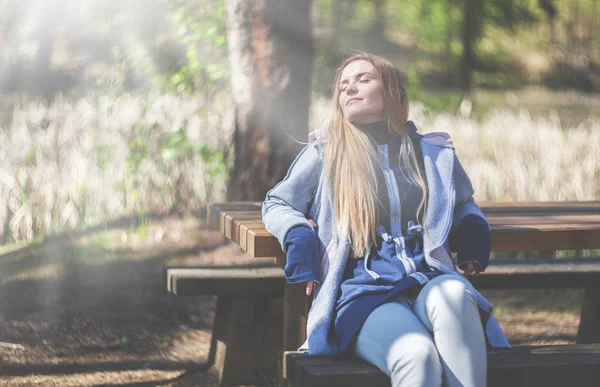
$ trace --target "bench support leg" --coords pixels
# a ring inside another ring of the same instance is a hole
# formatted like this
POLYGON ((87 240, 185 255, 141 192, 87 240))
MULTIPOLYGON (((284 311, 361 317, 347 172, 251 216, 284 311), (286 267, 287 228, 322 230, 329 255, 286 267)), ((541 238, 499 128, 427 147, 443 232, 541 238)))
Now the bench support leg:
POLYGON ((309 297, 306 296, 306 283, 294 284, 286 284, 284 292, 284 323, 283 333, 284 337, 283 348, 284 351, 295 351, 303 344, 306 339, 306 318, 309 307, 309 297))
POLYGON ((220 296, 217 303, 211 350, 214 354, 214 367, 218 374, 221 385, 272 384, 273 378, 277 375, 278 365, 281 361, 282 313, 282 299, 268 296, 262 296, 255 299, 241 299, 228 296, 220 296))
POLYGON ((596 284, 592 285, 588 285, 585 289, 585 293, 580 316, 580 323, 576 339, 576 343, 600 343, 600 285, 596 284))

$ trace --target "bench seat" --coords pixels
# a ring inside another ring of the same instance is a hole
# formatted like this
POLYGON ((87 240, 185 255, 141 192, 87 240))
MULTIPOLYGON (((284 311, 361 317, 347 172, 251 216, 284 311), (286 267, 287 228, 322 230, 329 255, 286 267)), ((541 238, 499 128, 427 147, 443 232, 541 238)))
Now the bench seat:
MULTIPOLYGON (((488 358, 488 387, 521 387, 528 386, 561 387, 570 385, 579 387, 598 386, 600 378, 600 344, 573 344, 565 345, 531 346, 515 347, 507 351, 490 352, 488 358)), ((337 358, 329 356, 311 356, 298 352, 285 352, 284 357, 284 378, 290 382, 292 387, 357 387, 361 386, 380 387, 390 387, 389 377, 375 367, 360 359, 353 357, 337 358)))
POLYGON ((600 343, 600 291, 600 259, 596 258, 586 259, 544 260, 492 260, 485 272, 477 276, 468 277, 477 289, 514 289, 553 288, 584 288, 585 292, 580 314, 580 322, 577 333, 576 342, 581 344, 588 343, 600 343))
POLYGON ((178 296, 216 295, 242 297, 255 297, 261 295, 283 296, 284 284, 285 279, 283 269, 279 267, 267 266, 208 266, 198 267, 189 266, 185 267, 166 267, 166 273, 167 289, 169 293, 178 296))
POLYGON ((188 297, 208 295, 218 295, 212 332, 211 345, 207 361, 203 368, 208 369, 213 368, 217 374, 222 385, 251 385, 263 383, 266 377, 274 377, 278 372, 277 365, 281 357, 281 342, 283 322, 283 296, 285 279, 283 269, 277 266, 242 266, 166 267, 165 274, 168 294, 179 297, 188 297))
POLYGON ((477 276, 468 277, 477 289, 507 289, 530 288, 585 288, 600 282, 600 259, 596 258, 586 259, 541 260, 491 260, 486 271, 477 276))

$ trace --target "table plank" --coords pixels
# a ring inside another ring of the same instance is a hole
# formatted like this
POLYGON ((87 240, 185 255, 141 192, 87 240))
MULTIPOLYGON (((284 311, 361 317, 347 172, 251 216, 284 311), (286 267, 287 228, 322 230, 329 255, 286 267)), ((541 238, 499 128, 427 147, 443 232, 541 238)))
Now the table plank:
MULTIPOLYGON (((491 225, 492 234, 491 247, 493 252, 514 251, 559 250, 600 249, 600 223, 579 225, 573 224, 550 224, 515 226, 491 225)), ((284 255, 278 241, 260 225, 255 227, 249 227, 246 242, 247 247, 246 251, 255 257, 276 257, 284 255)), ((454 237, 450 239, 451 246, 455 253, 457 243, 454 237)))
POLYGON ((232 211, 236 210, 241 211, 260 211, 262 203, 258 202, 227 202, 225 203, 210 203, 207 207, 207 219, 210 226, 216 230, 220 230, 220 213, 223 211, 232 211))
MULTIPOLYGON (((498 202, 484 202, 479 204, 490 223, 492 232, 492 251, 524 251, 539 250, 600 249, 600 202, 518 202, 514 203, 498 202)), ((251 255, 258 258, 283 257, 284 255, 277 240, 263 228, 261 217, 261 203, 256 202, 252 203, 238 202, 236 203, 217 203, 209 205, 209 220, 213 226, 251 255)), ((456 241, 451 238, 451 247, 456 246, 456 241)))
MULTIPOLYGON (((496 252, 507 251, 555 250, 582 249, 600 249, 600 201, 594 202, 522 202, 518 203, 492 202, 478 203, 490 223, 492 235, 491 250, 496 252)), ((214 203, 208 206, 207 216, 209 224, 254 257, 259 258, 275 258, 281 267, 285 262, 285 256, 278 241, 263 226, 261 216, 261 203, 236 202, 238 203, 214 203)), ((297 349, 305 337, 306 318, 309 299, 304 295, 304 284, 291 285, 284 282, 284 332, 282 345, 283 349, 297 349)), ((560 276, 564 283, 565 277, 573 277, 572 286, 582 279, 573 275, 571 263, 565 263, 559 269, 553 267, 554 272, 538 284, 545 286, 549 279, 560 276)), ((535 277, 537 271, 551 270, 540 263, 539 266, 523 268, 510 274, 515 279, 516 287, 522 277, 535 277)), ((475 279, 489 282, 499 275, 502 269, 491 264, 488 272, 475 279)), ((595 281, 598 274, 598 265, 591 267, 580 265, 577 270, 587 270, 583 275, 590 275, 586 282, 595 281)), ((588 297, 586 288, 586 300, 595 308, 600 304, 600 290, 595 289, 594 297, 588 297)), ((596 309, 588 309, 593 318, 588 318, 590 325, 586 330, 596 332, 596 309)), ((450 243, 454 251, 457 244, 455 239, 451 238, 450 243)))
POLYGON ((600 248, 600 224, 595 227, 589 225, 580 228, 575 225, 541 225, 537 227, 510 227, 498 226, 492 227, 492 251, 498 252, 505 251, 524 251, 547 250, 569 250, 596 249, 600 248))
POLYGON ((238 221, 238 223, 245 222, 251 222, 255 223, 262 224, 260 213, 251 213, 247 212, 237 213, 227 213, 226 211, 224 222, 224 235, 235 243, 238 243, 238 239, 234 237, 235 233, 234 228, 234 220, 238 221))
POLYGON ((232 237, 231 239, 241 247, 245 251, 247 250, 246 246, 247 242, 246 243, 246 238, 248 227, 256 227, 262 225, 262 221, 243 220, 239 220, 235 219, 233 223, 232 237))
POLYGON ((600 201, 588 201, 568 202, 549 201, 545 202, 479 202, 478 204, 484 212, 508 211, 525 212, 531 211, 558 212, 582 211, 589 212, 600 212, 600 201))

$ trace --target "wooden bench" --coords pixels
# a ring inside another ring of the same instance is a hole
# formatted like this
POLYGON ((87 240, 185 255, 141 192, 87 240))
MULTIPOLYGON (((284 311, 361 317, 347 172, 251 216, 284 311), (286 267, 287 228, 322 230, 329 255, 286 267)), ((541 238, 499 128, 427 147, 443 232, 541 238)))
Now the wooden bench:
POLYGON ((278 373, 277 365, 281 355, 282 315, 282 300, 285 280, 283 271, 280 267, 266 266, 208 266, 204 267, 165 267, 167 289, 170 294, 180 297, 211 295, 218 295, 208 360, 205 369, 214 368, 222 385, 256 384, 262 382, 278 373))
POLYGON ((600 292, 600 259, 595 258, 587 259, 549 260, 492 260, 485 272, 477 276, 469 277, 469 279, 477 289, 517 289, 584 288, 585 292, 580 314, 580 322, 576 339, 576 343, 600 343, 600 292))
MULTIPOLYGON (((586 288, 586 295, 576 342, 591 340, 596 344, 532 346, 515 347, 507 351, 490 351, 488 359, 488 387, 501 386, 509 386, 514 387, 540 385, 547 387, 573 384, 579 386, 596 386, 600 384, 600 342, 598 329, 600 326, 594 316, 600 315, 600 259, 583 259, 579 260, 549 261, 532 260, 526 261, 507 260, 501 261, 492 261, 486 272, 468 279, 479 289, 586 288), (587 318, 586 313, 592 316, 587 318)), ((389 378, 377 368, 360 359, 349 356, 339 358, 324 356, 311 356, 295 351, 289 351, 284 354, 284 364, 283 377, 296 387, 339 386, 353 386, 390 387, 389 378)))
MULTIPOLYGON (((578 202, 574 203, 481 203, 482 210, 490 222, 492 230, 492 252, 545 250, 600 249, 600 202, 578 202)), ((477 288, 554 288, 577 287, 586 289, 577 339, 577 343, 600 343, 600 337, 596 327, 600 326, 600 314, 599 261, 581 260, 492 261, 485 273, 471 279, 477 288)), ((305 339, 306 298, 303 285, 290 285, 285 283, 284 306, 283 349, 289 351, 284 360, 284 367, 294 371, 284 372, 284 376, 293 375, 290 380, 294 386, 319 385, 390 385, 387 376, 360 360, 344 358, 308 357, 293 352, 305 339), (330 384, 340 380, 348 383, 330 384)), ((599 347, 595 345, 576 344, 567 346, 518 347, 504 353, 490 353, 489 385, 502 385, 509 382, 518 385, 526 385, 542 374, 553 375, 557 369, 570 375, 595 376, 599 347)), ((285 257, 276 239, 265 230, 261 222, 260 203, 217 203, 209 206, 208 219, 210 224, 254 257, 284 264, 285 257)), ((548 382, 558 383, 569 379, 550 376, 548 382)), ((455 251, 456 241, 450 239, 451 248, 455 251)))
MULTIPOLYGON (((572 386, 583 387, 597 387, 600 380, 600 344, 577 344, 571 345, 530 346, 515 347, 506 351, 489 352, 488 357, 488 376, 487 387, 525 387, 533 386, 556 387, 572 386)), ((389 377, 377 368, 357 358, 351 357, 310 356, 303 353, 290 351, 284 354, 284 378, 290 382, 293 387, 313 387, 390 387, 389 377)))

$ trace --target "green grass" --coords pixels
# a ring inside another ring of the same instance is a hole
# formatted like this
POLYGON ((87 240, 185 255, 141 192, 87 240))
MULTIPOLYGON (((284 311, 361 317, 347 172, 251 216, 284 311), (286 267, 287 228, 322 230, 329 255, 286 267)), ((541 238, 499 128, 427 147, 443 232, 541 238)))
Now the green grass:
POLYGON ((550 313, 557 316, 579 316, 584 293, 583 289, 548 289, 538 290, 517 289, 513 290, 485 290, 481 292, 494 306, 494 314, 499 316, 504 315, 517 315, 529 313, 550 313))

